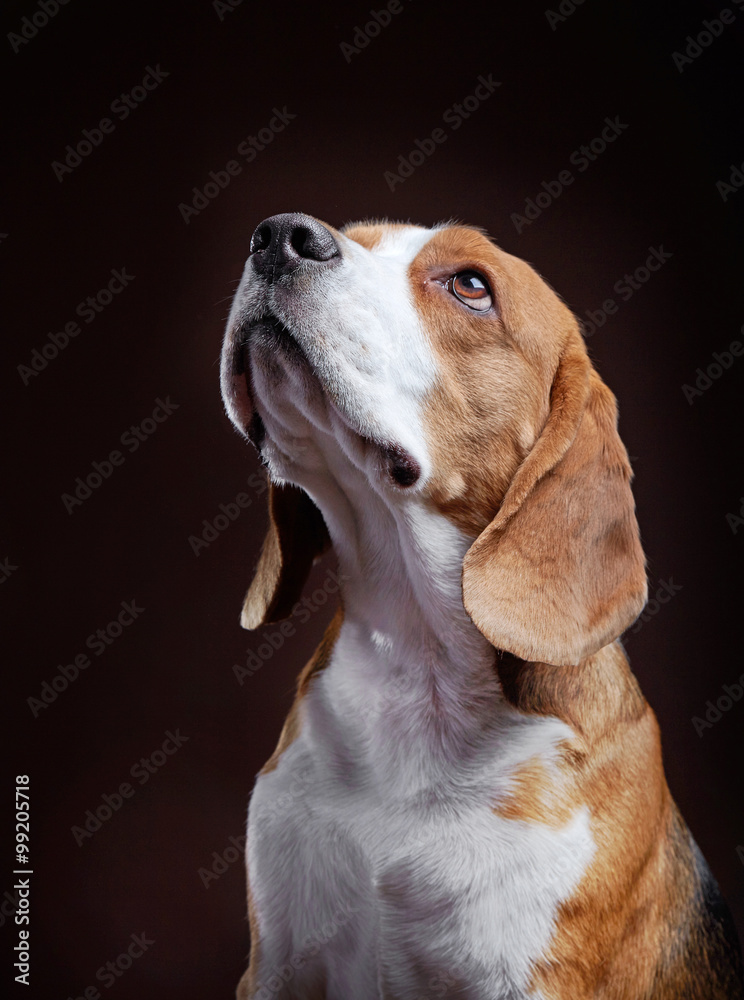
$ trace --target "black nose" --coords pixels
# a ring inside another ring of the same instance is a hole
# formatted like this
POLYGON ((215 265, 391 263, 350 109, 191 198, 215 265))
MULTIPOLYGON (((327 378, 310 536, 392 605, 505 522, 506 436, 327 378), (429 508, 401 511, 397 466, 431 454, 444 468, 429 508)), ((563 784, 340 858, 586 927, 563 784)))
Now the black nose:
POLYGON ((250 247, 254 270, 271 284, 278 277, 291 273, 304 261, 312 261, 327 266, 340 258, 340 250, 331 232, 319 222, 307 215, 296 213, 286 213, 270 217, 259 224, 252 236, 250 247))

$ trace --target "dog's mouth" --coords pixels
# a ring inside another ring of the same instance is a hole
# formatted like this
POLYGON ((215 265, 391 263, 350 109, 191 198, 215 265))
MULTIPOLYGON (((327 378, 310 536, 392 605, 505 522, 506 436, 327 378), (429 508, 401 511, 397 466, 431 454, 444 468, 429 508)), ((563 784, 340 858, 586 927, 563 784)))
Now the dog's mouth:
POLYGON ((252 377, 251 351, 258 348, 263 358, 274 358, 280 354, 284 358, 306 366, 310 370, 313 369, 299 344, 289 329, 278 317, 269 313, 249 323, 241 329, 235 351, 233 370, 238 379, 244 384, 245 400, 250 409, 250 415, 245 427, 246 434, 261 456, 261 450, 266 437, 266 430, 263 420, 255 407, 252 377))
POLYGON ((290 329, 274 314, 269 313, 247 323, 240 330, 235 344, 232 369, 232 395, 234 404, 240 414, 245 432, 260 454, 266 438, 266 427, 256 408, 253 370, 258 363, 266 369, 291 367, 302 369, 305 376, 311 379, 364 446, 377 454, 390 481, 400 488, 406 489, 416 484, 422 475, 420 463, 398 443, 377 439, 355 426, 333 389, 321 376, 290 329))
POLYGON ((275 315, 267 313, 259 318, 242 323, 234 332, 229 354, 223 353, 221 382, 223 394, 230 416, 260 451, 265 435, 262 421, 256 409, 253 373, 256 362, 269 370, 275 367, 277 377, 281 376, 279 359, 291 363, 302 364, 310 374, 313 369, 299 344, 287 326, 275 315))
POLYGON ((244 375, 250 381, 251 360, 250 355, 251 349, 257 347, 261 350, 264 357, 270 358, 280 354, 285 357, 301 360, 309 365, 309 362, 297 341, 290 330, 279 318, 272 314, 266 315, 249 323, 241 329, 236 349, 234 368, 235 374, 244 375))

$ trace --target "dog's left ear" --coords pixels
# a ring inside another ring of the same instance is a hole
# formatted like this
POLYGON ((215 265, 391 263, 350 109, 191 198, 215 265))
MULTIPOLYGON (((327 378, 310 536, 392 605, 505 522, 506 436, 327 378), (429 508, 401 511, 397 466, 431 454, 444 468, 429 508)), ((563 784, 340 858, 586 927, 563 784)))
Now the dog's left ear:
POLYGON ((630 486, 631 472, 627 454, 617 432, 616 399, 592 368, 577 330, 563 353, 552 387, 549 418, 535 446, 519 468, 495 517, 471 546, 463 562, 463 596, 465 607, 477 627, 494 646, 525 660, 562 666, 576 664, 619 636, 641 612, 646 600, 645 564, 630 486))
POLYGON ((241 618, 242 628, 251 629, 287 618, 299 598, 314 561, 330 547, 330 539, 322 514, 304 490, 292 485, 279 486, 269 483, 269 510, 270 522, 254 578, 245 597, 241 618))

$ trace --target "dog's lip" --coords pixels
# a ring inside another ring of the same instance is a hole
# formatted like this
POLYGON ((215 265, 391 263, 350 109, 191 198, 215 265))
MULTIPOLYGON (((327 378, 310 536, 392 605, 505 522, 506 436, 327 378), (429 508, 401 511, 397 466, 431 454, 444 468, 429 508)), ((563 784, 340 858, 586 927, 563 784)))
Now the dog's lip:
POLYGON ((382 447, 382 452, 387 464, 387 472, 391 480, 398 486, 405 489, 409 488, 417 483, 421 476, 422 470, 417 460, 398 444, 390 444, 382 447))
POLYGON ((252 338, 260 333, 271 338, 271 342, 266 346, 273 348, 281 348, 286 353, 301 355, 307 360, 298 342, 289 328, 274 313, 267 313, 242 325, 238 339, 234 368, 236 374, 248 374, 250 370, 250 362, 249 353, 252 338))

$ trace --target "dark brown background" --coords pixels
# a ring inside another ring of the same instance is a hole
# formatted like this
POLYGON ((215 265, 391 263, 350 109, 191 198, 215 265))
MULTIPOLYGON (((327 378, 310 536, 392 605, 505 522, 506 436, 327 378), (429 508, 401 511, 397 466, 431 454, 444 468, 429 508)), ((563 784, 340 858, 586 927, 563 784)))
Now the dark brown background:
MULTIPOLYGON (((0 52, 5 73, 5 195, 0 216, 3 300, 0 378, 7 448, 0 553, 17 568, 0 587, 0 607, 6 619, 4 836, 12 832, 12 775, 30 773, 33 803, 32 996, 76 997, 96 981, 96 971, 143 931, 156 942, 110 990, 119 997, 229 997, 244 966, 248 943, 241 861, 204 889, 198 874, 240 834, 253 777, 274 746, 298 670, 318 639, 331 610, 322 608, 242 687, 231 670, 264 640, 238 629, 238 611, 262 538, 266 510, 246 482, 257 462, 224 417, 218 389, 218 358, 224 321, 257 222, 278 211, 307 211, 336 225, 368 215, 430 223, 453 216, 486 227, 504 248, 531 261, 579 314, 613 295, 612 285, 660 244, 674 256, 588 343, 600 371, 620 399, 621 430, 636 468, 635 492, 652 585, 671 579, 683 589, 627 641, 634 668, 661 722, 669 784, 744 929, 744 869, 735 849, 744 842, 740 756, 744 701, 699 737, 690 721, 742 673, 740 543, 725 519, 741 505, 741 359, 690 406, 680 388, 742 333, 742 252, 738 238, 744 191, 723 202, 714 184, 744 159, 741 76, 744 12, 681 74, 670 57, 722 4, 584 3, 552 31, 541 4, 428 4, 403 0, 404 11, 348 65, 339 49, 369 17, 370 3, 264 5, 246 0, 221 18, 210 3, 101 3, 72 0, 16 55, 5 37, 38 7, 30 1, 5 4, 0 52), (600 133, 604 118, 619 116, 628 128, 536 221, 519 236, 509 218, 569 164, 570 152, 600 133), (136 280, 26 386, 16 369, 122 266, 136 280), (159 62, 169 77, 60 184, 50 165, 109 113, 109 104, 159 62), (502 87, 393 193, 383 176, 490 72, 502 87), (70 516, 60 498, 167 395, 179 409, 70 516), (178 208, 285 104, 296 119, 198 216, 185 225, 178 208), (70 831, 177 727, 189 741, 80 848, 70 831), (132 598, 146 611, 36 719, 27 702, 132 598), (196 557, 187 541, 242 490, 254 496, 253 506, 196 557)), ((15 929, 4 919, 2 978, 10 980, 15 929)), ((13 884, 10 840, 3 842, 3 892, 13 884)))

